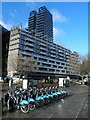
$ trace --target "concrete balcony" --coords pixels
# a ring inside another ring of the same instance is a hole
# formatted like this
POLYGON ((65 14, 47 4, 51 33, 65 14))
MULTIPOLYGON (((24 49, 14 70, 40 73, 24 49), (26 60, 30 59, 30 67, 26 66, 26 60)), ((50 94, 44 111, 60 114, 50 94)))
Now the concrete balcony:
POLYGON ((26 43, 24 44, 27 46, 35 47, 34 46, 34 44, 26 43))
POLYGON ((52 55, 49 56, 55 58, 57 56, 55 55, 50 54, 52 55))
POLYGON ((47 55, 47 53, 45 52, 40 51, 40 54, 47 55))
POLYGON ((40 47, 41 50, 47 51, 47 49, 43 47, 40 47))
POLYGON ((38 44, 41 46, 45 46, 46 48, 47 45, 43 43, 38 44))
POLYGON ((33 39, 27 38, 24 40, 29 41, 34 43, 34 41, 35 43, 34 38, 33 39))
POLYGON ((56 48, 52 47, 50 47, 50 50, 55 50, 56 52, 56 48))
POLYGON ((56 54, 56 52, 52 50, 49 52, 56 54))
POLYGON ((26 47, 25 50, 33 51, 33 49, 29 47, 26 47))

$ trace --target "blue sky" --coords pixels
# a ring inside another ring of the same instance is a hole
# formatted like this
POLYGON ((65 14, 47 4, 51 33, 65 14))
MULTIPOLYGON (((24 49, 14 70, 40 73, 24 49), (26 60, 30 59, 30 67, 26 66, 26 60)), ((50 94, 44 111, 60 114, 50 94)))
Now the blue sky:
POLYGON ((53 25, 54 41, 59 44, 62 45, 71 50, 73 50, 77 52, 81 55, 87 55, 88 53, 88 3, 86 2, 6 2, 8 3, 4 2, 2 4, 2 19, 0 20, 0 24, 4 25, 5 27, 9 29, 13 26, 17 25, 20 23, 24 24, 23 25, 23 27, 27 27, 27 23, 29 15, 29 13, 31 10, 35 10, 38 11, 38 8, 44 5, 45 6, 46 6, 49 11, 53 14, 53 25))

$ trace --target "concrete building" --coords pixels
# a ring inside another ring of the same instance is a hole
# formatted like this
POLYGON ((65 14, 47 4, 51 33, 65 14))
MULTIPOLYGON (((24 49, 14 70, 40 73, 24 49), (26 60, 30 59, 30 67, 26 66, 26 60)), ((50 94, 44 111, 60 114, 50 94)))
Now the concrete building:
POLYGON ((21 65, 21 62, 23 66, 23 61, 25 58, 26 57, 30 59, 31 58, 33 58, 33 60, 36 64, 35 69, 31 72, 27 73, 34 79, 45 79, 58 77, 63 76, 68 76, 77 74, 77 72, 73 69, 72 68, 73 65, 76 66, 78 65, 78 57, 79 57, 78 53, 72 51, 66 48, 55 43, 54 42, 47 39, 41 39, 36 36, 34 36, 30 35, 30 32, 26 29, 21 28, 21 26, 16 26, 11 29, 10 36, 9 52, 8 61, 8 74, 12 76, 14 73, 18 73, 18 68, 20 63, 21 65), (12 61, 15 61, 16 63, 17 68, 15 70, 14 68, 16 67, 11 65, 12 61), (74 58, 75 56, 75 60, 73 63, 71 60, 72 54, 74 58), (19 57, 20 56, 22 57, 19 57), (18 59, 20 60, 17 60, 18 59))
POLYGON ((0 43, 1 47, 0 46, 1 50, 1 52, 0 56, 1 54, 1 58, 0 61, 1 59, 0 64, 1 62, 0 69, 0 77, 5 77, 7 74, 7 67, 8 53, 9 45, 10 35, 10 31, 5 28, 1 25, 0 24, 0 29, 1 33, 0 31, 2 37, 1 37, 0 41, 1 45, 0 43))
POLYGON ((11 29, 10 34, 9 52, 8 59, 8 73, 11 77, 12 76, 15 74, 20 74, 24 75, 26 74, 34 79, 53 79, 57 77, 64 76, 70 76, 78 74, 78 70, 77 72, 75 68, 77 68, 78 64, 78 58, 79 56, 77 52, 73 52, 70 50, 64 47, 53 42, 53 27, 52 14, 47 10, 45 6, 41 7, 40 6, 38 13, 35 10, 31 12, 30 13, 28 21, 28 28, 22 28, 21 25, 14 27, 11 29), (32 60, 33 64, 34 65, 29 65, 32 60), (28 64, 27 61, 27 60, 29 60, 28 64))

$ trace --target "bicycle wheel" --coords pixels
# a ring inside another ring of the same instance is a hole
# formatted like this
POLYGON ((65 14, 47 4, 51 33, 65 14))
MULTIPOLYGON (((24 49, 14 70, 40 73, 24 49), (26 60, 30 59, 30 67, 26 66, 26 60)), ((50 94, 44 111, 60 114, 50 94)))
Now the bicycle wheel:
POLYGON ((35 109, 35 104, 30 104, 29 106, 31 111, 35 109))
POLYGON ((24 113, 28 113, 29 111, 29 104, 25 104, 20 107, 22 112, 24 113))

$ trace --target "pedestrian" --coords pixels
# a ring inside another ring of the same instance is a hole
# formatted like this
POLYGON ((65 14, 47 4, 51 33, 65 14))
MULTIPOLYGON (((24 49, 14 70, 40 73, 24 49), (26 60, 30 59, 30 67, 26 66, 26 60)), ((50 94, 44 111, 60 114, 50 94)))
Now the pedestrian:
POLYGON ((41 85, 42 89, 44 86, 43 82, 41 85))

